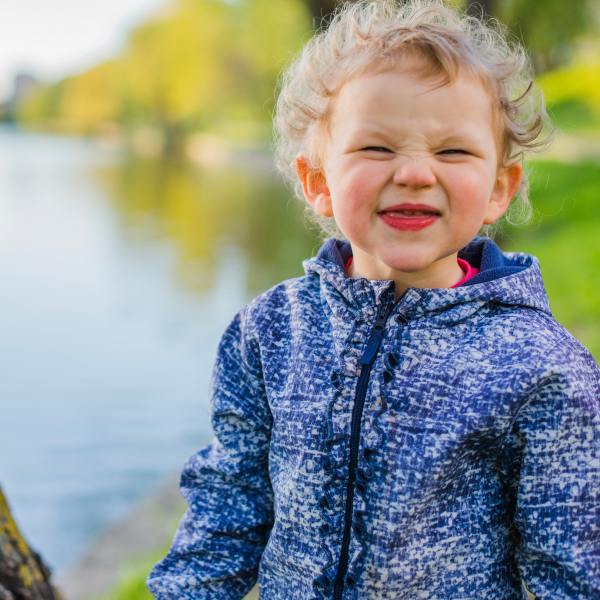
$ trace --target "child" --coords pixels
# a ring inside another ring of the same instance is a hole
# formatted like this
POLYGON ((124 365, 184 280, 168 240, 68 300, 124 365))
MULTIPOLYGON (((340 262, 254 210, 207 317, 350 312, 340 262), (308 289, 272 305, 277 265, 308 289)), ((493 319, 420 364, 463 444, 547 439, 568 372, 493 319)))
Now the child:
POLYGON ((276 117, 284 165, 292 166, 309 206, 331 226, 334 220, 345 240, 328 239, 314 259, 304 262, 306 276, 281 283, 246 306, 233 320, 220 344, 211 387, 211 411, 216 440, 188 460, 180 484, 189 505, 167 557, 152 570, 147 585, 159 600, 241 599, 258 580, 262 600, 355 599, 587 599, 600 597, 600 373, 591 355, 552 318, 536 258, 523 254, 503 254, 491 240, 474 236, 506 212, 513 197, 527 208, 521 162, 525 151, 539 145, 546 112, 536 98, 525 53, 507 42, 502 33, 456 12, 438 0, 397 2, 378 0, 346 5, 327 28, 311 41, 287 71, 276 117))

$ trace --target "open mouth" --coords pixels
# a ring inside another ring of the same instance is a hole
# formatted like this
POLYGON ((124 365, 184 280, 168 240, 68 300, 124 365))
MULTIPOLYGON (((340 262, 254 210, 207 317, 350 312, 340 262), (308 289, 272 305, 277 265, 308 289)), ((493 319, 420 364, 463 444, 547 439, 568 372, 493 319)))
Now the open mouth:
POLYGON ((439 211, 433 207, 427 205, 406 203, 399 205, 389 207, 378 213, 380 218, 389 226, 395 229, 406 231, 416 231, 432 225, 442 215, 439 211))

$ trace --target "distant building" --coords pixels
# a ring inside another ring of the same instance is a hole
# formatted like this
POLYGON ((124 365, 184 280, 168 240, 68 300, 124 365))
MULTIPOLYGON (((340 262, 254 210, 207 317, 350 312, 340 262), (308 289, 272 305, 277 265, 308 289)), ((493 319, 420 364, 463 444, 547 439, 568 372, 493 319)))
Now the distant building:
POLYGON ((25 73, 19 73, 14 76, 13 90, 6 102, 0 104, 0 121, 12 121, 17 107, 27 96, 34 89, 40 84, 39 80, 31 74, 25 73))

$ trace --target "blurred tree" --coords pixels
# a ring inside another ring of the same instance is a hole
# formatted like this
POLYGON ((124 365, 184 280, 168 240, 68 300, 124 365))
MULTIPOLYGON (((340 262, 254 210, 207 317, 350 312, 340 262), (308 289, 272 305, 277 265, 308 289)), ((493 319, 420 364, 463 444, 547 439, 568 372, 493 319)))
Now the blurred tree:
POLYGON ((306 0, 306 3, 313 17, 313 21, 317 27, 320 21, 330 15, 338 4, 338 0, 306 0))
MULTIPOLYGON (((598 26, 598 0, 580 0, 568 4, 561 0, 464 0, 464 5, 468 14, 479 17, 495 17, 508 26, 525 44, 532 51, 537 71, 542 72, 562 64, 568 56, 568 47, 577 36, 598 26)), ((322 18, 326 19, 343 0, 305 0, 316 26, 322 18)))
POLYGON ((31 93, 24 103, 20 104, 17 108, 16 114, 17 120, 41 124, 47 128, 52 128, 52 121, 58 118, 60 111, 59 109, 65 89, 68 85, 68 80, 64 80, 52 85, 40 85, 31 93))
POLYGON ((18 114, 19 119, 45 126, 52 122, 62 124, 63 130, 93 133, 104 130, 107 123, 117 123, 132 131, 151 131, 155 142, 168 154, 180 152, 187 138, 195 131, 211 132, 233 138, 250 138, 268 142, 270 127, 270 109, 273 104, 277 77, 282 64, 299 48, 304 34, 311 30, 310 18, 304 0, 289 0, 274 4, 268 0, 239 0, 234 3, 221 0, 172 0, 131 33, 129 40, 121 56, 56 84, 42 88, 21 107, 18 114))
POLYGON ((228 6, 217 0, 181 0, 171 4, 163 11, 134 31, 131 36, 129 45, 122 60, 124 96, 124 118, 130 124, 148 124, 157 126, 163 133, 165 151, 172 152, 177 150, 186 133, 198 126, 205 125, 203 117, 219 106, 219 99, 223 100, 227 72, 222 64, 223 55, 231 41, 227 18, 228 6))
MULTIPOLYGON (((337 4, 336 0, 287 0, 275 3, 270 0, 172 0, 132 32, 121 56, 56 84, 39 88, 16 112, 19 119, 46 127, 57 125, 63 130, 85 133, 114 132, 116 124, 130 132, 136 147, 178 153, 194 132, 206 132, 231 139, 266 142, 269 137, 270 117, 277 77, 283 62, 298 50, 306 33, 326 22, 337 4)), ((595 26, 592 0, 582 0, 567 7, 561 0, 449 0, 458 4, 466 2, 467 10, 477 15, 495 16, 508 25, 532 49, 538 73, 560 64, 568 54, 565 50, 577 36, 595 26)))
POLYGON ((467 13, 473 16, 480 17, 485 17, 487 16, 492 17, 496 15, 496 11, 498 0, 467 0, 466 5, 465 4, 467 13))
POLYGON ((582 34, 595 31, 598 27, 598 7, 597 0, 579 0, 575 2, 567 3, 563 0, 502 0, 497 2, 495 15, 513 31, 518 37, 523 39, 524 44, 532 52, 536 69, 540 73, 560 66, 570 58, 570 47, 575 39, 582 34))
POLYGON ((67 116, 70 122, 74 124, 77 131, 81 133, 93 133, 101 124, 117 120, 120 114, 120 80, 119 65, 111 61, 100 64, 80 75, 65 82, 61 96, 57 101, 59 114, 67 116))
MULTIPOLYGON (((357 0, 304 0, 313 17, 313 23, 316 29, 322 22, 327 22, 328 17, 333 13, 336 7, 346 2, 353 2, 357 0)), ((498 0, 466 0, 467 12, 475 16, 488 15, 494 15, 496 6, 498 0)), ((462 4, 461 0, 456 3, 462 4)), ((449 1, 454 3, 454 0, 449 1)))
POLYGON ((552 111, 559 125, 566 127, 565 131, 573 132, 579 130, 593 129, 597 131, 600 127, 600 39, 595 42, 590 41, 578 47, 572 61, 564 67, 545 73, 539 77, 538 81, 547 97, 553 102, 552 111))
POLYGON ((60 596, 52 586, 50 580, 50 572, 37 554, 30 549, 20 533, 12 517, 4 495, 0 488, 0 600, 61 600, 60 596))

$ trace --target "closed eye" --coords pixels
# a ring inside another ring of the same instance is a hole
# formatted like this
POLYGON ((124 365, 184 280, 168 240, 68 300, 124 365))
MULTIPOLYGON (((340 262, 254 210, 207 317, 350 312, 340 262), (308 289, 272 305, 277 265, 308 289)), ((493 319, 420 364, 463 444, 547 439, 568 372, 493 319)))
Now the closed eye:
POLYGON ((392 152, 390 149, 383 147, 370 146, 362 149, 363 151, 380 152, 390 153, 392 152))
POLYGON ((447 149, 449 150, 444 150, 437 153, 440 155, 453 155, 457 154, 462 155, 466 155, 470 154, 468 151, 460 149, 447 149))

